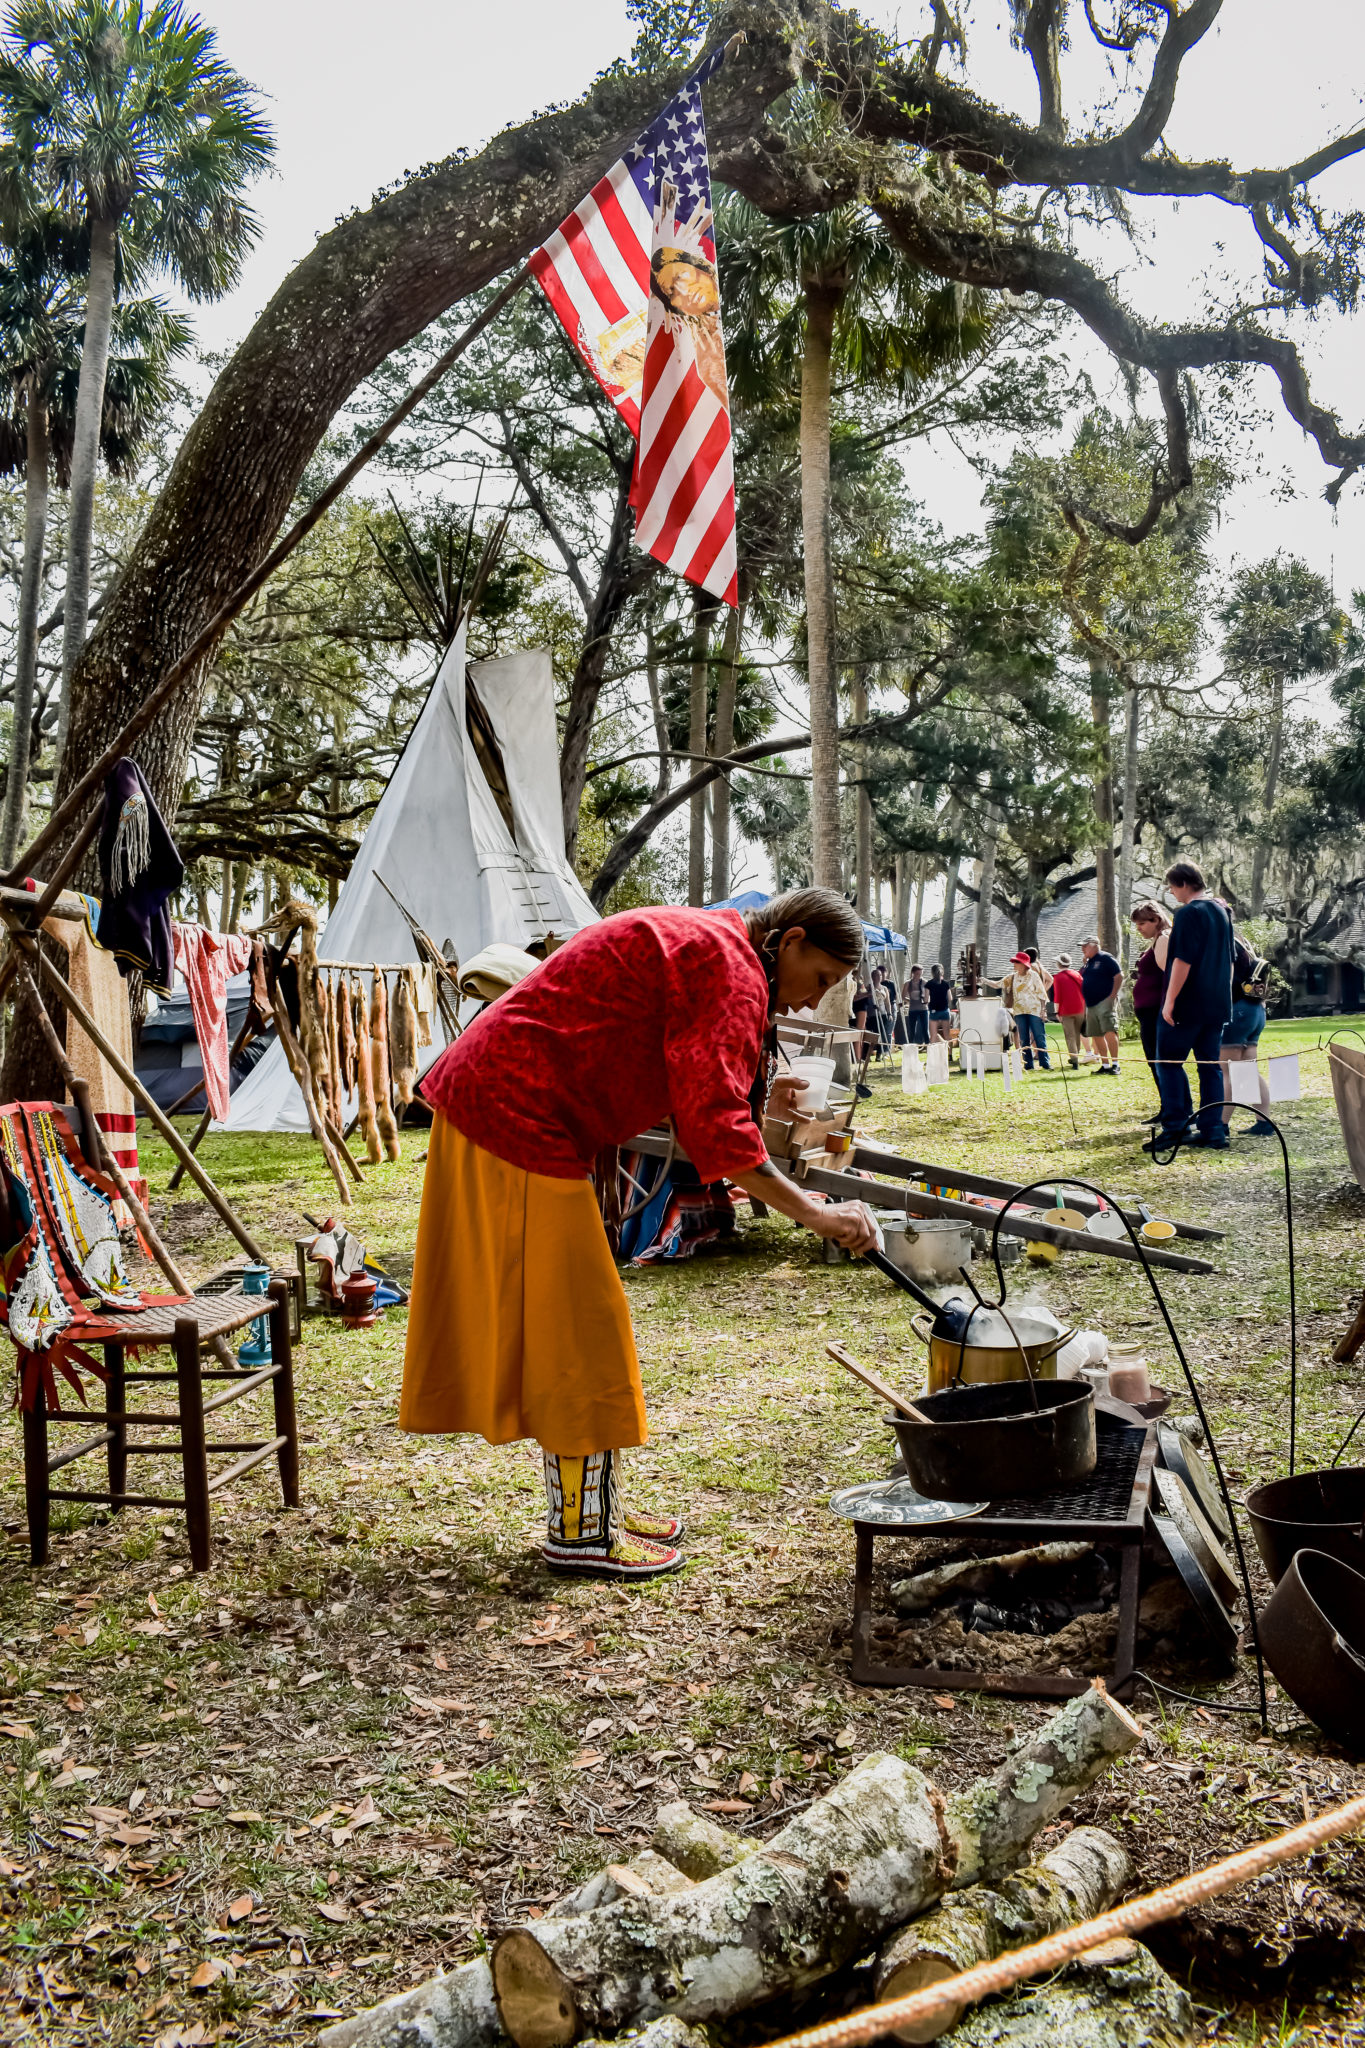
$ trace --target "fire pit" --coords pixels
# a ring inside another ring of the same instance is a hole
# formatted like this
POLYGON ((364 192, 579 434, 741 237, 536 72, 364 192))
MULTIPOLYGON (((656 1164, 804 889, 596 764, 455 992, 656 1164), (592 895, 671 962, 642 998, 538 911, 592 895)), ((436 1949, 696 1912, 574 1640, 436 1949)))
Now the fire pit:
POLYGON ((1136 1653, 1141 1546, 1158 1446, 1156 1427, 1150 1423, 1144 1428, 1104 1426, 1099 1434, 1097 1467, 1087 1479, 1051 1493, 993 1500, 967 1517, 927 1524, 911 1516, 893 1518, 891 1505, 875 1520, 852 1514, 856 1542, 851 1676, 858 1684, 976 1690, 1044 1697, 1068 1697, 1087 1691, 1092 1676, 1105 1676, 1110 1692, 1121 1694, 1131 1690, 1136 1653), (899 1665, 878 1661, 874 1650, 872 1584, 877 1541, 923 1540, 957 1542, 969 1534, 972 1539, 1007 1539, 1033 1545, 1077 1539, 1117 1552, 1118 1603, 1117 1634, 1112 1671, 1077 1675, 1029 1668, 989 1669, 899 1665))

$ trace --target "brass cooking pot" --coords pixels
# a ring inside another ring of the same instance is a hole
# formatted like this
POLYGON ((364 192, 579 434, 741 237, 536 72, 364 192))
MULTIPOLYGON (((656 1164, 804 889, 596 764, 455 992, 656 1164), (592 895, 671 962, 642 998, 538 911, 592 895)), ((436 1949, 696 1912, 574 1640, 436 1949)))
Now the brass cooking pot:
POLYGON ((1069 1330, 1053 1333, 1023 1309, 1008 1318, 1018 1333, 1019 1342, 1004 1346, 982 1345, 933 1335, 932 1319, 923 1311, 911 1318, 912 1326, 929 1347, 928 1393, 938 1393, 957 1381, 965 1384, 998 1383, 1034 1377, 1056 1380, 1056 1355, 1075 1333, 1069 1330))

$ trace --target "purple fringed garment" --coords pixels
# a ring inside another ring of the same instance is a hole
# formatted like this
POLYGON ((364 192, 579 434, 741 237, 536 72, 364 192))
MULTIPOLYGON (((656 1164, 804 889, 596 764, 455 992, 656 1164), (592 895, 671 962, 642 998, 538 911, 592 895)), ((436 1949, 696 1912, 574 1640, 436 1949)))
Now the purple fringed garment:
POLYGON ((105 784, 105 808, 99 836, 99 855, 103 892, 96 938, 99 945, 118 957, 122 974, 134 966, 142 970, 148 986, 160 994, 170 995, 174 978, 173 939, 168 900, 183 882, 184 865, 138 764, 126 756, 115 765, 105 784))

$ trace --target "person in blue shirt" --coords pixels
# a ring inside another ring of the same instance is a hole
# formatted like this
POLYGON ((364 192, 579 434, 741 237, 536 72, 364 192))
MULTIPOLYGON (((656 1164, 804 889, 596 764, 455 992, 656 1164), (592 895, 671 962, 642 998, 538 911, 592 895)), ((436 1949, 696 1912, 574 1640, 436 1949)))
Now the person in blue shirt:
POLYGON ((1209 1149, 1226 1150, 1230 1140, 1223 1120, 1224 1084, 1220 1055, 1223 1032, 1232 1015, 1233 930, 1230 914, 1221 902, 1207 895, 1204 874, 1191 862, 1177 862, 1166 873, 1165 882, 1177 905, 1168 947, 1165 990, 1156 1032, 1157 1078, 1161 1099, 1161 1125, 1148 1146, 1155 1150, 1189 1142, 1209 1149), (1199 1076, 1199 1111, 1192 1122, 1192 1099, 1184 1063, 1193 1054, 1199 1076))

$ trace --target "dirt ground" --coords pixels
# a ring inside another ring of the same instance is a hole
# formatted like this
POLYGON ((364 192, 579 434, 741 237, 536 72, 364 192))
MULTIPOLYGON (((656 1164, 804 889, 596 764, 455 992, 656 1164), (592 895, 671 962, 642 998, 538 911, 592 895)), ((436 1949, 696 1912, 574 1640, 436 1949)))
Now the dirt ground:
MULTIPOLYGON (((826 1504, 835 1487, 886 1474, 892 1447, 873 1403, 824 1356, 831 1336, 911 1385, 923 1360, 903 1300, 870 1270, 821 1264, 814 1241, 744 1213, 736 1246, 685 1264, 626 1273, 644 1364, 653 1440, 627 1467, 632 1497, 689 1518, 688 1567, 679 1577, 631 1591, 548 1579, 536 1557, 542 1486, 534 1447, 400 1436, 401 1311, 364 1336, 312 1318, 297 1359, 305 1506, 286 1514, 265 1468, 239 1484, 216 1509, 214 1570, 193 1578, 181 1519, 165 1511, 60 1511, 47 1569, 27 1565, 17 1416, 0 1495, 0 1872, 6 1921, 0 2040, 289 2043, 472 1954, 507 1921, 539 1911, 578 1878, 648 1839, 657 1805, 682 1795, 763 1837, 869 1750, 894 1749, 947 1788, 986 1769, 1047 1710, 1032 1701, 855 1688, 847 1677, 852 1541, 826 1504)), ((959 1080, 912 1104, 883 1069, 862 1125, 932 1158, 1021 1178, 1069 1172, 1227 1231, 1209 1278, 1173 1277, 1166 1292, 1239 1491, 1288 1468, 1287 1272, 1278 1146, 1239 1137, 1231 1153, 1155 1168, 1137 1150, 1151 1092, 1130 1051, 1119 1082, 1068 1073, 1003 1091, 959 1080)), ((1146 1743, 1072 1810, 1117 1830, 1147 1889, 1365 1788, 1365 1774, 1275 1696, 1272 1735, 1220 1708, 1255 1696, 1248 1659, 1230 1681, 1176 1668, 1207 1708, 1136 1697, 1146 1743)), ((1365 2041, 1360 1965, 1365 1854, 1339 1846, 1215 1904, 1153 1944, 1193 1989, 1211 2041, 1365 2041)), ((1294 1175, 1300 1333, 1299 1465, 1327 1463, 1362 1398, 1363 1369, 1329 1361, 1365 1280, 1365 1199, 1348 1177, 1322 1052, 1303 1058, 1304 1100, 1283 1105, 1294 1175)), ((212 1138, 204 1161, 282 1263, 332 1198, 310 1142, 212 1138)), ((1068 1256, 1046 1271, 1011 1269, 1011 1291, 1148 1345, 1159 1382, 1178 1388, 1178 1368, 1141 1275, 1112 1261, 1068 1256)), ((400 1276, 409 1269, 426 1141, 411 1133, 401 1163, 370 1171, 350 1220, 400 1276)), ((204 1275, 236 1249, 198 1199, 158 1206, 190 1271, 204 1275)), ((1278 1029, 1273 1051, 1316 1044, 1316 1028, 1278 1029)), ((167 1155, 143 1147, 154 1191, 166 1187, 167 1155)), ((759 2020, 756 2034, 784 2032, 791 2011, 759 2020)))

